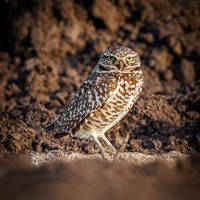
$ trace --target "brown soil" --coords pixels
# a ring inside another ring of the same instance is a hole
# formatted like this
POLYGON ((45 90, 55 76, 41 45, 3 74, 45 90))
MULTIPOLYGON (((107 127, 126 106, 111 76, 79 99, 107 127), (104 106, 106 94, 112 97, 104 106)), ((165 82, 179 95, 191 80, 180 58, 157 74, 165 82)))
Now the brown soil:
POLYGON ((94 143, 74 139, 68 136, 58 140, 53 139, 51 135, 42 134, 40 138, 35 137, 38 131, 61 113, 73 97, 76 90, 86 78, 96 64, 99 54, 112 45, 121 43, 135 50, 141 54, 142 66, 145 76, 145 82, 141 97, 126 117, 106 134, 110 140, 118 149, 122 144, 127 133, 130 137, 124 151, 139 152, 148 154, 168 152, 174 150, 184 153, 200 153, 200 38, 200 4, 198 0, 187 1, 131 0, 109 1, 105 0, 85 1, 50 0, 44 1, 35 0, 25 1, 18 0, 10 1, 5 0, 0 3, 1 22, 0 45, 0 156, 4 157, 11 153, 22 153, 34 150, 39 152, 57 149, 86 153, 90 153, 94 147, 94 143))

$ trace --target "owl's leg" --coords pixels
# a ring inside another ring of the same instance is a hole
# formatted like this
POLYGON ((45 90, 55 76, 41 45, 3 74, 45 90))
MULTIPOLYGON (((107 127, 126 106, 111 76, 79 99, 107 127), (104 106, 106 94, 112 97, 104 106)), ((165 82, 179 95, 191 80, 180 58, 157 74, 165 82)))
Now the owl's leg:
POLYGON ((112 151, 115 155, 117 152, 117 150, 115 148, 106 137, 107 136, 103 135, 101 137, 103 141, 107 144, 110 150, 112 150, 112 151))
POLYGON ((126 133, 126 137, 121 147, 117 152, 115 155, 113 162, 114 162, 119 159, 120 155, 121 152, 125 149, 126 145, 128 142, 130 138, 130 134, 126 133))
POLYGON ((105 153, 103 148, 96 135, 92 135, 92 137, 91 135, 92 139, 95 143, 99 149, 101 153, 103 159, 106 160, 107 160, 105 156, 105 153))

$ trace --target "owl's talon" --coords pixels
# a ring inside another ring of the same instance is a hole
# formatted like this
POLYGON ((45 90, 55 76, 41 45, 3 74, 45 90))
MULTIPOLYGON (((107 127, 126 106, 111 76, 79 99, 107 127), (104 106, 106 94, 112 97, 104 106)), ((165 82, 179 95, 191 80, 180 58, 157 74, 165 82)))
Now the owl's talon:
POLYGON ((93 151, 92 149, 90 153, 93 154, 97 154, 101 152, 97 149, 93 149, 93 151))
POLYGON ((109 155, 114 155, 118 152, 116 151, 118 150, 108 149, 106 147, 105 152, 111 154, 109 155))

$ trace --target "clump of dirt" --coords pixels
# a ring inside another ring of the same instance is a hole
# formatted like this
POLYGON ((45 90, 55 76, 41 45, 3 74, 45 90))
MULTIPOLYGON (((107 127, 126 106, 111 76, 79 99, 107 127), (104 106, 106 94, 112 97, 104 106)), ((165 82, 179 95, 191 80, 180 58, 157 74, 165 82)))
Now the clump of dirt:
POLYGON ((107 133, 108 138, 118 149, 122 144, 127 133, 131 136, 124 150, 142 152, 147 154, 168 152, 174 150, 184 153, 195 153, 200 151, 200 90, 199 85, 200 73, 200 6, 198 1, 166 1, 162 2, 158 0, 144 1, 146 0, 107 1, 96 0, 92 1, 72 1, 50 0, 44 1, 34 0, 28 1, 2 1, 0 7, 0 18, 2 26, 0 36, 0 155, 5 156, 9 153, 27 152, 32 150, 39 151, 48 151, 54 149, 58 149, 88 153, 94 148, 94 144, 86 141, 77 140, 67 136, 56 141, 48 134, 43 133, 40 137, 36 137, 42 127, 50 122, 61 113, 73 97, 76 90, 87 77, 95 65, 100 54, 108 47, 121 43, 133 49, 141 54, 142 66, 145 77, 145 81, 141 97, 125 118, 107 133))
POLYGON ((34 169, 28 162, 28 159, 19 159, 16 161, 12 159, 8 162, 0 162, 0 173, 1 171, 0 186, 1 198, 5 200, 10 199, 36 199, 40 198, 45 199, 81 199, 85 200, 96 199, 141 199, 160 199, 164 198, 169 199, 183 200, 188 199, 199 199, 200 173, 200 161, 199 157, 194 157, 185 162, 181 161, 177 163, 175 167, 170 167, 162 163, 156 163, 140 166, 124 162, 114 165, 97 160, 89 161, 86 160, 73 163, 72 164, 56 163, 45 165, 34 169))

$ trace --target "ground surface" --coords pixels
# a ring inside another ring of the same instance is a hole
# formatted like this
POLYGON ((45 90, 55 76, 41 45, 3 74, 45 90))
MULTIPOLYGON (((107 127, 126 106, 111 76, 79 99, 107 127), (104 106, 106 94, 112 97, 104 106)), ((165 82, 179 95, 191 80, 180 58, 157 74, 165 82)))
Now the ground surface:
POLYGON ((9 162, 4 160, 0 162, 0 185, 1 199, 7 200, 15 199, 23 200, 27 199, 31 200, 38 199, 52 200, 56 199, 60 200, 71 199, 91 200, 96 199, 113 200, 128 199, 139 199, 158 200, 162 199, 179 200, 186 200, 191 199, 195 200, 199 199, 200 173, 200 161, 199 157, 189 158, 189 161, 180 161, 173 167, 169 167, 168 165, 161 163, 151 163, 144 166, 139 166, 132 163, 122 162, 118 164, 105 163, 99 160, 87 160, 76 162, 69 164, 58 162, 50 165, 50 164, 35 168, 29 163, 29 158, 16 160, 10 158, 9 162))

